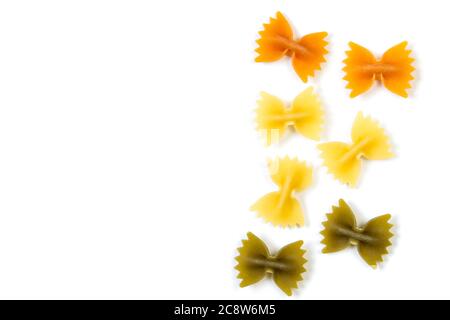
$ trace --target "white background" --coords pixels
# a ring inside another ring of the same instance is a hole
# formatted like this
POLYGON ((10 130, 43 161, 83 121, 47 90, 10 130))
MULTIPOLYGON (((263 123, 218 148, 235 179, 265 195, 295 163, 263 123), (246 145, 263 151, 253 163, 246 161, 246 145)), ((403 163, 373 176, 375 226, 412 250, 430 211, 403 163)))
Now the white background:
POLYGON ((448 142, 450 131, 448 1, 277 1, 273 0, 185 1, 18 1, 0 2, 0 298, 183 298, 281 299, 286 297, 270 280, 241 290, 234 270, 236 249, 249 230, 275 248, 302 238, 308 251, 307 275, 293 299, 376 298, 450 298, 449 213, 450 156, 448 142), (326 132, 323 140, 348 140, 353 119, 359 110, 380 120, 394 143, 395 160, 366 162, 358 189, 350 189, 334 180, 320 164, 315 142, 292 133, 281 145, 267 150, 255 129, 254 112, 259 92, 263 90, 289 101, 310 84, 320 93, 326 112, 326 132), (411 97, 405 100, 379 87, 356 99, 349 99, 341 69, 348 41, 356 42, 379 54, 403 40, 408 40, 418 67, 411 97), (391 253, 378 271, 367 266, 353 249, 330 255, 321 254, 321 221, 340 197, 347 200, 362 221, 389 212, 394 216, 396 238, 391 253), (288 154, 313 163, 315 185, 299 197, 306 208, 307 224, 304 228, 278 229, 264 222, 248 209, 255 200, 276 188, 267 175, 266 157, 288 154), (305 85, 297 78, 287 59, 271 64, 254 64, 257 31, 280 9, 294 26, 298 35, 327 30, 330 54, 317 77, 305 85))

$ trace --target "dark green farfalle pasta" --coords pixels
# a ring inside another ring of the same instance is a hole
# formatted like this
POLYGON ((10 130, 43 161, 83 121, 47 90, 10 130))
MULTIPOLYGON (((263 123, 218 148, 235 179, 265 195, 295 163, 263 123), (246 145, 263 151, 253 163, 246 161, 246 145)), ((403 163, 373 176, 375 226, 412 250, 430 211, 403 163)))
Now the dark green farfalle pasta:
POLYGON ((324 229, 321 233, 324 238, 322 242, 326 247, 321 251, 324 253, 331 253, 340 251, 350 246, 356 246, 360 255, 366 263, 375 268, 377 264, 383 261, 383 255, 388 253, 387 247, 391 246, 390 238, 394 235, 390 231, 393 225, 388 222, 392 216, 389 213, 375 218, 371 220, 363 227, 358 227, 355 216, 352 210, 345 201, 341 199, 338 206, 332 206, 332 213, 327 214, 327 221, 323 222, 324 229))
POLYGON ((245 287, 257 283, 267 276, 271 276, 276 284, 282 291, 288 295, 292 295, 292 289, 298 288, 298 283, 303 279, 302 275, 306 270, 303 265, 308 261, 304 258, 305 250, 302 249, 303 241, 297 241, 287 245, 280 249, 276 255, 271 255, 265 243, 251 232, 247 233, 248 239, 242 240, 242 247, 238 248, 239 254, 236 258, 238 263, 235 268, 239 271, 238 278, 241 279, 240 287, 245 287))

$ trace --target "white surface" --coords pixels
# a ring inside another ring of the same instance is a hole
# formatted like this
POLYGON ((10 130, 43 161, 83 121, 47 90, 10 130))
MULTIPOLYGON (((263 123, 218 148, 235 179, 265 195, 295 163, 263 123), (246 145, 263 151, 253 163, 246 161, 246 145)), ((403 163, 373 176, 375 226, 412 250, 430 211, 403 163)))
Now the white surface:
POLYGON ((0 298, 230 298, 237 299, 286 298, 269 280, 241 290, 234 270, 236 250, 247 231, 252 231, 275 248, 302 238, 308 251, 307 277, 293 298, 450 298, 449 209, 450 154, 448 148, 450 110, 448 93, 449 49, 447 34, 450 27, 447 1, 297 1, 199 1, 1 1, 0 6, 0 298), (292 134, 281 147, 265 149, 254 127, 254 109, 260 90, 265 90, 288 101, 310 84, 321 94, 327 114, 325 140, 347 140, 353 119, 359 109, 380 120, 394 142, 397 157, 391 161, 366 162, 361 183, 355 191, 337 183, 321 166, 314 142, 292 134), (349 201, 362 221, 390 211, 396 224, 395 246, 380 270, 372 270, 351 250, 332 255, 321 255, 321 221, 340 197, 349 201), (416 58, 417 76, 410 99, 402 99, 381 88, 351 100, 340 70, 348 41, 355 41, 379 54, 403 40, 408 40, 416 58), (315 164, 315 186, 302 195, 308 221, 306 228, 288 230, 271 227, 247 209, 257 198, 274 189, 264 164, 267 156, 291 154, 315 164), (322 72, 312 81, 303 85, 286 60, 270 64, 254 64, 256 32, 280 9, 301 35, 318 31, 329 31, 330 51, 322 72))

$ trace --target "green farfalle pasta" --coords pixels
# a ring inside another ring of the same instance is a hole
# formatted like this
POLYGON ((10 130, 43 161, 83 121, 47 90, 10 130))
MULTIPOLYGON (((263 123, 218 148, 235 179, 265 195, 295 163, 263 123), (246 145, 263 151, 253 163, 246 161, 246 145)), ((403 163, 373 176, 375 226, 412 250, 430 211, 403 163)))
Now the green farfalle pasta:
POLYGON ((238 248, 239 255, 236 258, 238 263, 234 269, 239 270, 238 278, 242 279, 239 286, 244 287, 257 283, 267 276, 271 276, 278 287, 288 296, 292 296, 292 290, 298 287, 298 282, 303 280, 302 274, 306 271, 304 264, 308 261, 304 258, 305 250, 302 249, 303 241, 297 241, 287 245, 280 249, 276 255, 271 255, 269 250, 264 242, 252 233, 250 231, 247 235, 248 239, 242 240, 242 247, 238 248))
POLYGON ((323 236, 322 242, 325 246, 322 253, 332 253, 340 251, 350 246, 356 246, 360 255, 365 262, 374 268, 383 261, 383 255, 389 253, 387 249, 391 244, 390 239, 393 235, 390 230, 393 225, 389 223, 391 215, 387 214, 371 219, 364 227, 358 227, 355 216, 352 210, 343 199, 339 199, 339 206, 333 206, 331 213, 327 214, 327 221, 323 222, 324 230, 320 232, 323 236))

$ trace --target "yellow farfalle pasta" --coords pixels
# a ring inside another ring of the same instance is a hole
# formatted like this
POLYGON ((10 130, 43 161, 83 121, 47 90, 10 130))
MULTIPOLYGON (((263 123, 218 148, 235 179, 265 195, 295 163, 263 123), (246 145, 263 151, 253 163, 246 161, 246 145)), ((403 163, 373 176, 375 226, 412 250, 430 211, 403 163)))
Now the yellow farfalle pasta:
POLYGON ((318 146, 325 165, 330 173, 341 182, 349 185, 353 188, 357 183, 360 175, 362 158, 370 160, 381 160, 390 158, 394 156, 391 150, 389 139, 383 130, 376 121, 369 117, 365 117, 360 111, 354 122, 351 134, 352 143, 332 142, 323 143, 318 146))
POLYGON ((304 215, 303 210, 299 202, 294 195, 295 192, 301 192, 311 185, 312 181, 312 168, 305 163, 298 160, 296 158, 292 159, 286 157, 282 159, 277 158, 269 163, 269 168, 271 168, 271 177, 273 182, 278 185, 279 190, 267 194, 258 200, 251 208, 252 211, 256 211, 262 218, 276 226, 304 226, 304 215))
POLYGON ((340 199, 339 206, 332 206, 332 213, 327 214, 327 221, 323 222, 324 230, 320 232, 323 236, 322 242, 325 246, 322 253, 332 253, 340 251, 350 246, 356 246, 360 255, 366 263, 375 268, 377 264, 383 261, 383 255, 388 253, 387 249, 391 244, 390 239, 393 235, 389 230, 394 226, 389 223, 391 216, 387 214, 377 217, 371 220, 363 227, 358 227, 354 213, 344 200, 340 199))
POLYGON ((278 141, 284 135, 286 130, 289 126, 293 126, 296 132, 303 135, 308 138, 315 140, 320 140, 321 133, 324 120, 324 112, 317 94, 315 94, 313 88, 309 87, 299 94, 294 100, 289 108, 286 108, 284 102, 278 98, 265 92, 261 92, 261 98, 258 102, 258 108, 256 112, 257 129, 264 133, 268 145, 278 141))
POLYGON ((248 239, 242 240, 242 247, 238 248, 239 255, 236 257, 237 265, 235 269, 239 271, 238 278, 242 280, 239 286, 244 287, 257 283, 267 276, 271 276, 278 287, 286 294, 292 296, 292 289, 298 288, 298 283, 304 279, 302 275, 306 270, 303 265, 308 261, 304 258, 305 250, 302 249, 303 241, 298 241, 287 245, 280 249, 276 255, 271 255, 265 243, 251 232, 247 233, 248 239))
POLYGON ((369 90, 375 81, 381 82, 387 89, 396 94, 405 98, 408 96, 407 89, 411 88, 410 81, 415 78, 410 74, 416 69, 412 65, 414 59, 410 57, 411 50, 406 50, 407 42, 404 41, 386 51, 379 60, 367 49, 353 42, 349 42, 350 50, 346 51, 347 57, 344 61, 345 66, 342 70, 346 73, 344 80, 348 81, 347 88, 351 90, 350 97, 355 97, 369 90))

